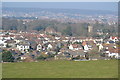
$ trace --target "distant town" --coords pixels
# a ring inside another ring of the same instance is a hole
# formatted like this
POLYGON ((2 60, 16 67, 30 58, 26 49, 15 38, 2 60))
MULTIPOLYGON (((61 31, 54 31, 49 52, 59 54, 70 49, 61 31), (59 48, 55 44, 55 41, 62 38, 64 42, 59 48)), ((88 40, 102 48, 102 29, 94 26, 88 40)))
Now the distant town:
POLYGON ((57 21, 65 23, 65 22, 80 23, 86 22, 89 23, 87 22, 92 23, 96 23, 96 21, 99 21, 99 23, 108 23, 110 25, 115 24, 117 22, 118 14, 117 16, 117 11, 106 11, 102 10, 104 11, 100 10, 89 10, 73 9, 51 9, 47 8, 49 9, 39 8, 15 8, 3 7, 3 12, 2 10, 3 15, 2 16, 6 18, 11 18, 15 19, 13 18, 20 19, 27 19, 31 20, 40 19, 44 19, 57 20, 57 21))
POLYGON ((116 15, 111 13, 105 14, 106 13, 98 14, 85 14, 85 15, 78 13, 74 13, 72 12, 77 10, 70 11, 73 13, 66 13, 65 10, 61 10, 61 14, 59 11, 55 13, 56 10, 52 12, 49 9, 48 11, 44 10, 44 9, 39 12, 32 13, 34 12, 25 13, 25 11, 21 12, 13 12, 17 10, 18 9, 13 9, 13 11, 9 11, 12 9, 6 9, 4 10, 3 11, 3 21, 2 28, 0 31, 0 55, 2 55, 3 60, 0 61, 3 62, 30 62, 43 60, 47 61, 52 60, 73 60, 77 61, 88 60, 105 60, 116 59, 120 59, 120 54, 118 53, 120 50, 119 48, 120 44, 118 35, 117 30, 117 17, 116 15), (17 14, 19 13, 20 15, 17 14))

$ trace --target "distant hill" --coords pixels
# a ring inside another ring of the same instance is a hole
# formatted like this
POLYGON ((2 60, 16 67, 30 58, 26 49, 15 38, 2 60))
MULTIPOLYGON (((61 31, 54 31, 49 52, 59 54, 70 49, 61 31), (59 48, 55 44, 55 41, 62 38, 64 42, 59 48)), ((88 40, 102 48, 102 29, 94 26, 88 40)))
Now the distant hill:
POLYGON ((45 12, 59 13, 63 13, 76 14, 90 15, 104 15, 111 14, 109 15, 113 14, 111 15, 117 15, 117 12, 116 11, 102 10, 92 10, 78 9, 51 9, 53 8, 49 9, 51 8, 46 9, 40 8, 22 8, 8 7, 3 7, 2 10, 3 10, 3 14, 6 12, 10 13, 14 13, 13 12, 17 14, 18 13, 22 12, 23 13, 27 13, 38 12, 47 11, 45 12))

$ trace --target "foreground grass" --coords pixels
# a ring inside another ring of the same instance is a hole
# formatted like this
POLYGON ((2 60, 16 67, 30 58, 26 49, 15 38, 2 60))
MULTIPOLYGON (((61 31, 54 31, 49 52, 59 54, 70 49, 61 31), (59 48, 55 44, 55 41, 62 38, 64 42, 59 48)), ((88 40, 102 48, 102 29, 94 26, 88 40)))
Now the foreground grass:
POLYGON ((116 60, 99 60, 97 61, 81 61, 83 62, 77 61, 78 62, 72 61, 42 61, 38 62, 24 63, 25 62, 19 63, 3 63, 3 78, 117 78, 118 76, 118 61, 116 60))
POLYGON ((2 63, 0 63, 0 80, 2 79, 2 63))

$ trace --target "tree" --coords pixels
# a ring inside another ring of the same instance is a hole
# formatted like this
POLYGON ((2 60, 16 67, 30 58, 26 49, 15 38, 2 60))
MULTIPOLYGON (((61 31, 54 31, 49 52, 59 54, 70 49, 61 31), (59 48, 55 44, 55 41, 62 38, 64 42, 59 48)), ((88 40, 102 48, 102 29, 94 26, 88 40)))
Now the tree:
POLYGON ((86 52, 85 57, 88 61, 89 59, 89 54, 87 53, 86 52))
POLYGON ((71 26, 67 26, 65 30, 64 31, 65 34, 71 36, 72 36, 72 31, 71 26))
POLYGON ((14 57, 13 57, 11 52, 9 51, 3 51, 2 54, 2 58, 3 62, 14 62, 14 57))
POLYGON ((2 62, 2 54, 0 52, 0 62, 2 62))

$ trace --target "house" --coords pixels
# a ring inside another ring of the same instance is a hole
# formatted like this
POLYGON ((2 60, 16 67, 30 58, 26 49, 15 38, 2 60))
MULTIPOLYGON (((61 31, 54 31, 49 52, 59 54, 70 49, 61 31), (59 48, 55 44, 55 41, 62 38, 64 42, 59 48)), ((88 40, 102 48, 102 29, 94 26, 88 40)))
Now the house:
POLYGON ((8 44, 4 42, 7 40, 4 40, 0 39, 0 47, 6 48, 7 45, 8 44))
POLYGON ((103 48, 103 45, 101 44, 99 44, 98 47, 99 51, 98 49, 99 53, 103 48))
POLYGON ((65 51, 70 54, 71 58, 74 58, 79 57, 79 59, 83 59, 84 58, 85 60, 86 54, 84 51, 85 50, 78 50, 76 51, 70 50, 65 51))
POLYGON ((117 58, 117 60, 120 56, 119 51, 120 51, 118 47, 114 45, 110 44, 112 45, 107 45, 107 47, 105 49, 105 53, 107 57, 113 58, 117 58))
POLYGON ((52 49, 53 48, 52 44, 48 44, 47 49, 52 49))
POLYGON ((24 53, 24 52, 28 52, 28 51, 30 48, 30 44, 28 43, 21 44, 23 43, 19 44, 17 44, 17 49, 24 53))
POLYGON ((89 49, 87 44, 85 40, 82 44, 84 50, 86 53, 89 49))
POLYGON ((98 38, 94 40, 98 43, 102 43, 103 41, 103 39, 102 38, 98 38))
POLYGON ((69 53, 59 52, 58 54, 54 56, 55 60, 71 60, 71 55, 70 57, 69 53))
POLYGON ((39 43, 37 46, 37 51, 43 50, 42 49, 42 44, 39 43))
POLYGON ((75 48, 68 49, 66 48, 62 49, 64 48, 62 48, 59 53, 55 56, 55 59, 61 59, 72 60, 70 59, 78 57, 81 58, 85 58, 86 52, 85 54, 83 49, 74 50, 70 50, 75 48))
POLYGON ((108 57, 114 58, 118 59, 120 57, 119 50, 116 48, 111 48, 113 49, 109 49, 108 57))
POLYGON ((72 50, 78 50, 83 48, 78 44, 70 44, 69 49, 72 50))
POLYGON ((73 46, 72 43, 69 47, 69 49, 73 50, 73 46))
POLYGON ((112 36, 108 39, 115 42, 120 40, 117 39, 119 38, 117 37, 115 37, 112 36))
POLYGON ((22 61, 27 62, 33 62, 34 61, 30 56, 26 55, 23 55, 20 57, 22 61))
POLYGON ((8 44, 7 45, 6 47, 10 47, 15 48, 16 46, 16 41, 12 40, 8 40, 4 42, 8 44))
POLYGON ((58 36, 55 37, 56 40, 60 40, 60 37, 58 36))
POLYGON ((46 45, 47 50, 51 50, 54 51, 58 48, 60 47, 57 45, 57 42, 50 42, 52 43, 47 43, 47 47, 46 45))
POLYGON ((43 43, 44 44, 48 43, 48 40, 44 40, 43 43))
POLYGON ((112 52, 111 54, 111 51, 108 55, 108 57, 114 58, 112 57, 116 58, 120 57, 120 55, 117 53, 112 52))

